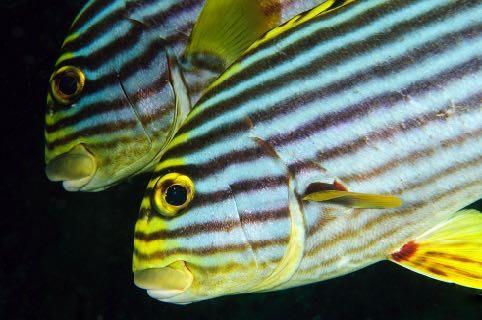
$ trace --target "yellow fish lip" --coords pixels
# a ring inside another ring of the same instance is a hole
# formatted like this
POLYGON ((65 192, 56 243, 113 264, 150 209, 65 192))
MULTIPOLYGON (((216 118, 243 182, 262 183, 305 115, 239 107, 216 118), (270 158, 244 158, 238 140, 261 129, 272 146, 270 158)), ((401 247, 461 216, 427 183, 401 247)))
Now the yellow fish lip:
POLYGON ((191 287, 193 280, 193 275, 188 269, 184 261, 177 261, 165 267, 157 268, 152 268, 140 270, 134 272, 134 281, 135 285, 143 289, 146 289, 148 294, 152 297, 159 300, 168 299, 181 294, 191 287))
POLYGON ((65 189, 69 191, 77 191, 89 183, 92 179, 97 169, 95 158, 83 145, 79 144, 69 151, 58 156, 49 161, 46 165, 45 171, 48 179, 55 182, 62 181, 65 189))

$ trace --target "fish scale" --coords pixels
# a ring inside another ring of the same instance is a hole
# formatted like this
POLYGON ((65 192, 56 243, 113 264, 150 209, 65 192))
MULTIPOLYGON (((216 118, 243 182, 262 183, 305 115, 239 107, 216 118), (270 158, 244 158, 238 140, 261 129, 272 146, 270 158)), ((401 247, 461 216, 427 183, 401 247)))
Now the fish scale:
MULTIPOLYGON (((277 290, 340 276, 384 259, 407 242, 481 197, 482 159, 481 136, 482 132, 481 91, 482 5, 481 1, 372 0, 354 2, 336 10, 324 12, 293 27, 267 33, 209 87, 169 145, 148 186, 141 209, 147 215, 141 215, 136 226, 136 234, 148 235, 159 230, 151 221, 164 221, 161 230, 172 230, 176 224, 205 226, 204 239, 210 239, 211 216, 217 219, 216 230, 223 230, 223 216, 238 211, 236 197, 220 191, 231 185, 250 186, 242 203, 248 203, 252 192, 253 214, 266 215, 256 204, 262 199, 274 206, 283 204, 263 192, 277 190, 264 182, 280 177, 259 165, 259 156, 272 157, 275 166, 286 169, 291 179, 299 185, 287 194, 301 202, 305 238, 302 245, 302 258, 296 268, 281 277, 285 280, 259 290, 277 290), (352 191, 396 195, 405 201, 403 206, 390 209, 357 209, 333 204, 304 201, 300 199, 315 170, 320 177, 337 181, 352 191), (178 172, 187 175, 200 187, 190 207, 177 217, 167 220, 149 204, 155 184, 167 172, 178 172), (234 199, 235 204, 219 209, 218 203, 226 204, 234 199), (264 149, 252 141, 263 141, 264 149)), ((229 245, 238 240, 230 224, 221 245, 208 254, 194 251, 171 259, 184 261, 194 277, 191 286, 177 295, 165 297, 151 290, 152 296, 167 302, 190 302, 227 294, 250 292, 248 284, 262 283, 270 262, 266 260, 253 268, 251 259, 241 263, 229 258, 234 254, 253 254, 246 247, 233 250, 229 245), (195 268, 190 269, 190 259, 196 259, 195 268), (209 259, 209 268, 204 269, 205 259, 209 259), (211 260, 210 255, 223 258, 211 260)), ((143 270, 145 264, 157 268, 167 267, 166 259, 153 260, 134 254, 134 271, 143 270)), ((261 217, 256 224, 241 224, 238 228, 250 229, 247 233, 269 233, 274 223, 261 217)), ((137 252, 142 252, 147 243, 136 235, 134 243, 137 252)), ((176 232, 173 236, 188 242, 191 235, 176 232)), ((276 236, 281 239, 294 236, 292 231, 276 236)), ((277 186, 287 186, 286 182, 279 181, 277 186)), ((197 245, 209 247, 210 242, 197 245)))

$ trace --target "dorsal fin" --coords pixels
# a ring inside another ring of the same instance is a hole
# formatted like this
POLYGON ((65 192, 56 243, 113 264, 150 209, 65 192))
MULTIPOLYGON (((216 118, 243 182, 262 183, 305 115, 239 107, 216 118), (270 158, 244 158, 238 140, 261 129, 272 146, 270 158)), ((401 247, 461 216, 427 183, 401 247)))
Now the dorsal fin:
POLYGON ((273 28, 266 32, 264 36, 253 43, 246 51, 249 51, 257 47, 282 33, 314 18, 338 9, 342 7, 358 0, 328 0, 308 11, 299 14, 280 26, 273 28))
POLYGON ((193 68, 203 68, 214 71, 220 72, 224 70, 235 60, 257 39, 264 33, 280 23, 280 6, 270 4, 270 6, 262 5, 267 1, 251 0, 207 0, 196 23, 191 33, 190 40, 184 54, 184 64, 193 68))

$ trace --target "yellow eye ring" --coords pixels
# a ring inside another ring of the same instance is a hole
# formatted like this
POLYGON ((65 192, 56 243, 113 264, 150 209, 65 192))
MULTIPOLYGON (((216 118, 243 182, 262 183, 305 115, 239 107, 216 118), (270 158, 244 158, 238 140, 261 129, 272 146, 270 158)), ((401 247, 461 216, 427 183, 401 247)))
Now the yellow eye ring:
POLYGON ((191 179, 187 176, 176 173, 168 173, 158 180, 154 188, 153 196, 151 200, 151 204, 155 208, 157 212, 166 216, 171 217, 188 206, 194 197, 194 185, 191 179))
POLYGON ((84 88, 86 79, 82 71, 78 68, 71 66, 64 66, 53 73, 50 80, 50 87, 53 98, 59 103, 65 105, 71 104, 82 92, 84 88))

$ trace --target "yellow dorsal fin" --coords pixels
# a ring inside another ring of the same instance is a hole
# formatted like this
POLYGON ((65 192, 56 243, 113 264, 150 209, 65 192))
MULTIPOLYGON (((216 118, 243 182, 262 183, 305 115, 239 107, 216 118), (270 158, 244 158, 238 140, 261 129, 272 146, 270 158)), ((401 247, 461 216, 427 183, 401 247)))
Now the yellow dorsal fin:
MULTIPOLYGON (((256 39, 256 41, 252 42, 246 50, 240 53, 244 55, 257 48, 268 41, 293 28, 316 17, 333 11, 341 8, 349 4, 360 0, 325 0, 325 1, 312 9, 304 12, 292 18, 283 24, 281 25, 273 21, 273 26, 268 28, 269 31, 265 32, 264 35, 256 39)), ((222 74, 215 80, 211 84, 208 88, 212 88, 226 80, 239 70, 234 62, 232 67, 222 74)), ((285 2, 292 2, 285 0, 278 0, 282 4, 285 2)), ((260 0, 261 3, 270 2, 269 0, 260 0)), ((235 58, 226 67, 230 66, 232 62, 238 58, 235 58)))
POLYGON ((252 0, 206 0, 205 4, 195 25, 193 28, 188 45, 184 54, 184 63, 188 66, 203 68, 219 72, 223 71, 235 60, 257 39, 264 33, 280 23, 280 5, 274 5, 266 6, 266 1, 252 0))
POLYGON ((439 224, 419 237, 407 243, 389 257, 389 259, 411 270, 442 281, 453 283, 473 288, 482 289, 482 214, 476 210, 461 210, 449 219, 439 224))
POLYGON ((277 36, 282 33, 299 25, 314 18, 327 13, 338 9, 357 0, 327 0, 310 10, 302 13, 296 16, 285 23, 275 28, 270 29, 264 36, 252 44, 247 51, 251 50, 257 47, 263 43, 277 36))
POLYGON ((304 200, 324 202, 330 202, 340 204, 354 208, 392 208, 401 206, 402 202, 400 198, 390 195, 369 194, 338 190, 323 190, 308 194, 302 199, 304 200))

